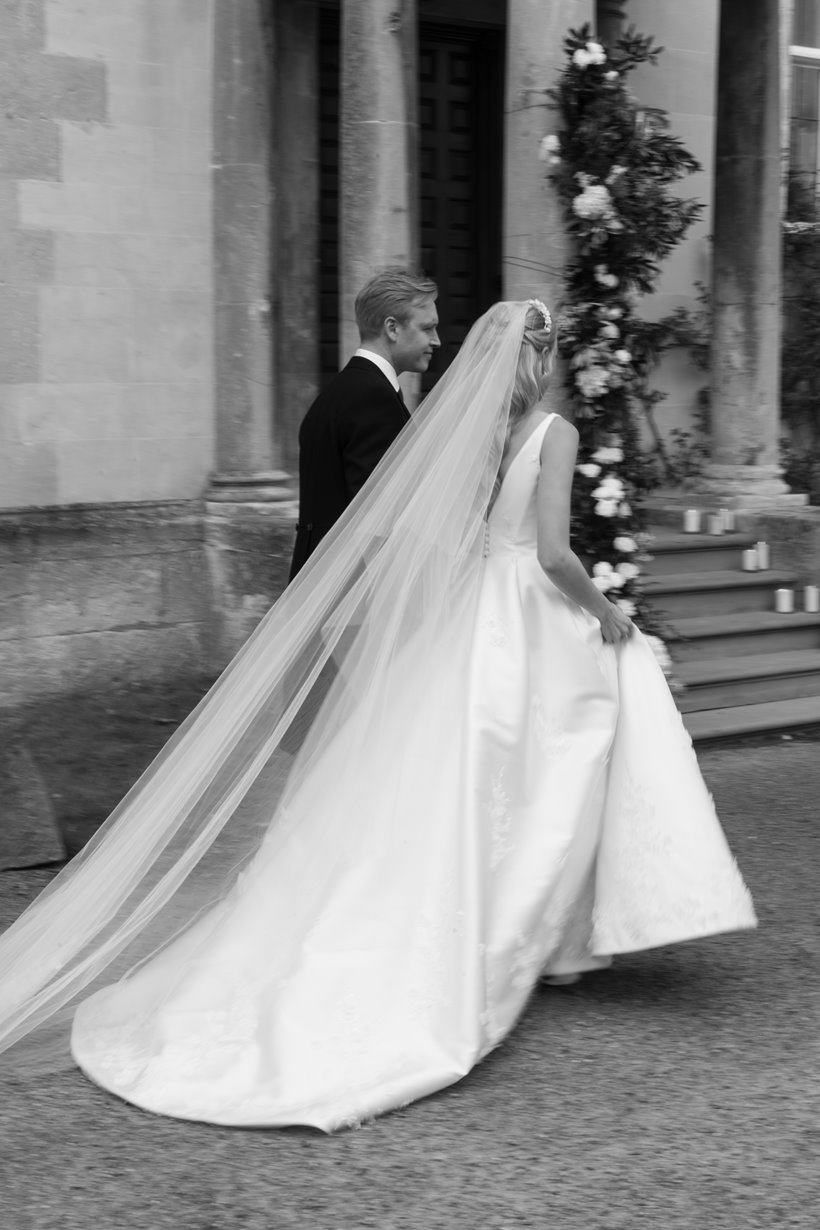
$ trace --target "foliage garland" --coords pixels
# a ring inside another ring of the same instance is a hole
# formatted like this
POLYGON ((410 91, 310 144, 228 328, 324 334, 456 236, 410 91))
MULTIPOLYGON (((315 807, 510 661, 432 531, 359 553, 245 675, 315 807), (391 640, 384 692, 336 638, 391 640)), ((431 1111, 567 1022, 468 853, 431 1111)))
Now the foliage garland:
MULTIPOLYGON (((699 202, 674 196, 669 185, 700 168, 699 163, 670 132, 666 112, 641 106, 627 88, 627 76, 642 63, 655 64, 662 49, 630 27, 609 51, 595 38, 589 24, 570 32, 563 43, 567 61, 555 88, 545 91, 558 117, 558 131, 542 138, 540 152, 562 202, 575 253, 566 272, 566 299, 561 312, 561 352, 567 361, 565 383, 581 437, 571 525, 576 549, 591 565, 594 582, 617 601, 647 633, 660 628, 642 594, 640 566, 648 544, 644 498, 654 483, 654 465, 640 447, 636 409, 649 410, 663 395, 652 390, 648 380, 662 350, 675 341, 676 316, 649 322, 636 315, 637 300, 654 289, 662 260, 675 247, 704 208, 699 202)), ((662 643, 655 650, 668 663, 662 643)))

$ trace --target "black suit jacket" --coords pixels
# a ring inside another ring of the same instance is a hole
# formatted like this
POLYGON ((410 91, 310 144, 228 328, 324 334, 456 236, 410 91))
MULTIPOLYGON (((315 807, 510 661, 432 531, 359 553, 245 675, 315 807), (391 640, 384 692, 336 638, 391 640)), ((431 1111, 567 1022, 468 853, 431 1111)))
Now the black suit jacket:
POLYGON ((388 379, 374 363, 364 357, 354 356, 321 392, 306 413, 299 431, 299 467, 300 501, 296 540, 290 575, 292 579, 368 478, 409 419, 405 406, 388 379))

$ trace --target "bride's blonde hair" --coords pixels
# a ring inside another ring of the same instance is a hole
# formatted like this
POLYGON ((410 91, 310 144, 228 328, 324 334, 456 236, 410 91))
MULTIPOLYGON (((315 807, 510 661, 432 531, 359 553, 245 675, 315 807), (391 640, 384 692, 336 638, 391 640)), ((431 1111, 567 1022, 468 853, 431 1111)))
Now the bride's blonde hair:
POLYGON ((557 332, 554 322, 545 316, 541 306, 534 303, 528 307, 510 406, 506 445, 517 424, 532 407, 540 401, 547 387, 554 364, 557 345, 557 332))

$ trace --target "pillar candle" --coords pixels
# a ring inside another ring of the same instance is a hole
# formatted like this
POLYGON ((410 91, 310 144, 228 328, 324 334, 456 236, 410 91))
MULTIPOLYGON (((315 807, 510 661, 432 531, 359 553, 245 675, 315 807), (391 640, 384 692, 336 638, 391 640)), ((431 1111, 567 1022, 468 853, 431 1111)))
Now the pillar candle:
POLYGON ((750 548, 742 551, 741 564, 742 571, 755 571, 758 567, 758 558, 756 548, 750 548))
POLYGON ((755 545, 755 549, 757 556, 757 567, 761 570, 767 570, 770 566, 770 551, 769 544, 764 541, 758 541, 755 545))
POLYGON ((787 588, 779 588, 775 590, 775 610, 780 613, 791 613, 794 609, 794 590, 787 588))
POLYGON ((806 585, 804 588, 804 611, 812 613, 816 613, 820 612, 820 588, 816 585, 806 585))
POLYGON ((721 535, 724 531, 724 523, 721 513, 708 514, 707 521, 707 530, 710 535, 721 535))
POLYGON ((734 511, 725 508, 720 510, 720 515, 722 520, 724 532, 734 532, 735 528, 735 515, 734 511))
POLYGON ((699 509, 690 509, 685 511, 684 516, 684 532, 689 533, 696 533, 700 532, 701 524, 701 514, 699 509))

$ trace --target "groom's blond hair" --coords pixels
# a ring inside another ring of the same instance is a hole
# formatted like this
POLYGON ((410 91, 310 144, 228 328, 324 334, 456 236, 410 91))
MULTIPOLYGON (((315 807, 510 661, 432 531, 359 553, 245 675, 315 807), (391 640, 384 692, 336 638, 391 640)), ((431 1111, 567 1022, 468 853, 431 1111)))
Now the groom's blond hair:
POLYGON ((426 300, 437 296, 438 288, 435 282, 425 276, 399 266, 390 266, 381 270, 370 279, 357 295, 354 306, 356 321, 362 340, 377 337, 381 332, 386 319, 391 316, 401 323, 406 323, 412 308, 426 300))

